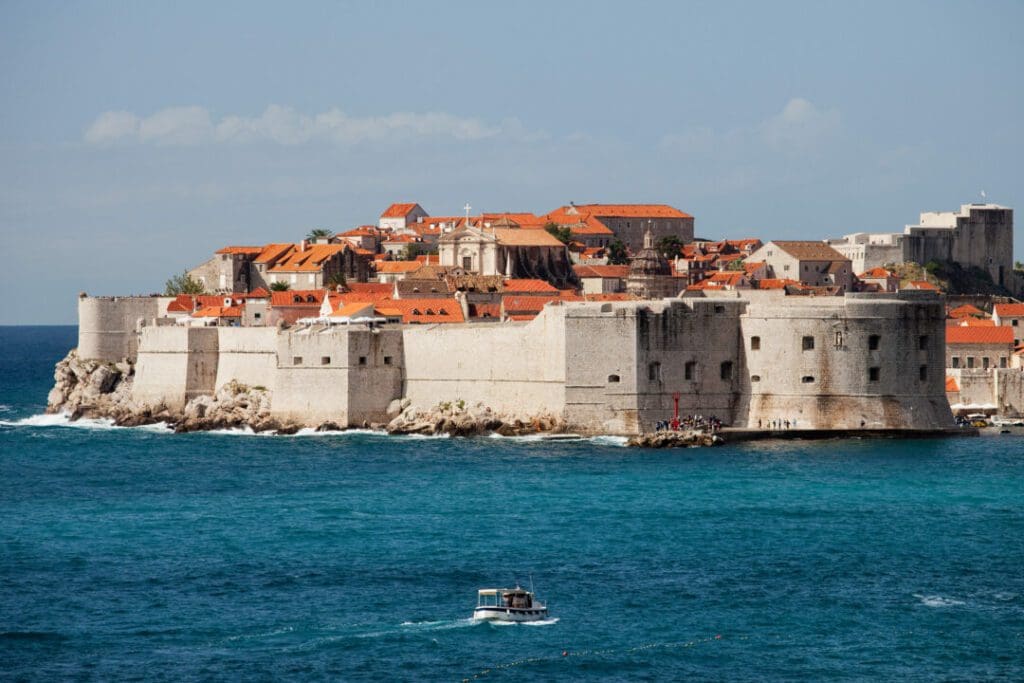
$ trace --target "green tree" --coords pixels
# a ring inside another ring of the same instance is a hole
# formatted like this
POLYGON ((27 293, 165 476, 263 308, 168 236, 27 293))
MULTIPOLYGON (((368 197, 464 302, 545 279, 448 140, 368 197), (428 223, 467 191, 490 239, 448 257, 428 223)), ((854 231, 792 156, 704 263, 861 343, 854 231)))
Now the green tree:
POLYGON ((290 288, 290 283, 280 281, 276 281, 270 284, 270 291, 288 291, 290 288))
POLYGON ((572 233, 571 228, 560 226, 553 222, 549 222, 544 225, 544 229, 564 244, 568 244, 572 239, 572 233))
POLYGON ((1014 270, 1019 271, 1024 271, 1024 264, 1020 261, 1015 261, 1014 264, 1014 270))
POLYGON ((622 265, 627 264, 629 260, 628 251, 622 241, 617 239, 607 246, 608 263, 612 265, 622 265))
POLYGON ((402 250, 400 260, 410 261, 415 260, 418 255, 422 252, 422 245, 418 243, 410 243, 402 250))
POLYGON ((660 239, 656 244, 657 251, 665 257, 670 259, 680 255, 683 244, 682 240, 677 236, 671 234, 660 239))
POLYGON ((728 264, 726 268, 727 271, 740 271, 744 270, 745 263, 745 259, 736 259, 728 264))
POLYGON ((327 279, 326 285, 331 288, 340 287, 347 287, 347 280, 343 270, 333 274, 327 279))
POLYGON ((205 287, 201 282, 191 277, 186 270, 180 275, 172 277, 166 281, 165 290, 165 295, 174 296, 181 294, 197 295, 205 293, 205 287))
POLYGON ((307 240, 312 241, 319 239, 332 237, 334 233, 331 230, 320 228, 310 230, 306 237, 307 240))

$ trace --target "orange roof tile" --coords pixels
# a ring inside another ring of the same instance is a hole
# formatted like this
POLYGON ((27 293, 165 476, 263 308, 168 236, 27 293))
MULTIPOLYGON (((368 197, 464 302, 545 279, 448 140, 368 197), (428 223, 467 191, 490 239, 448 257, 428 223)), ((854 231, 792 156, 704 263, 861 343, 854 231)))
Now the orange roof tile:
POLYGON ((933 291, 941 291, 941 288, 933 284, 926 281, 910 281, 906 289, 933 291))
MULTIPOLYGON (((692 216, 671 206, 663 204, 586 204, 584 205, 575 205, 576 210, 594 215, 598 217, 629 217, 652 218, 692 218, 692 216)), ((570 207, 562 207, 567 210, 570 207)))
POLYGON ((954 376, 947 376, 945 383, 945 390, 947 393, 958 392, 961 390, 954 376))
POLYGON ((455 298, 426 298, 424 299, 411 299, 389 300, 385 306, 401 312, 402 322, 406 324, 425 323, 461 323, 465 322, 461 306, 455 298))
POLYGON ((952 326, 946 328, 946 344, 1006 344, 1012 346, 1014 341, 1013 328, 1006 326, 983 327, 973 326, 952 326))
POLYGON ((298 248, 270 269, 269 272, 314 272, 322 270, 325 263, 338 254, 350 248, 347 244, 315 244, 307 247, 305 252, 298 248))
POLYGON ((974 327, 995 327, 995 322, 990 319, 981 319, 969 317, 964 318, 953 318, 947 319, 947 326, 974 327))
POLYGON ((477 303, 468 305, 470 317, 477 318, 499 318, 501 315, 501 309, 500 304, 491 304, 477 303))
POLYGON ((320 306, 323 300, 326 290, 321 289, 319 290, 298 290, 276 291, 271 292, 271 299, 270 303, 271 307, 288 306, 320 306))
POLYGON ((417 205, 417 203, 414 202, 410 203, 394 203, 387 208, 381 215, 381 218, 405 218, 417 205))
POLYGON ((522 296, 511 295, 507 296, 503 296, 501 300, 503 309, 506 315, 510 315, 514 313, 537 313, 542 310, 546 304, 560 299, 561 297, 555 296, 551 297, 545 296, 522 296))
POLYGON ((813 261, 849 261, 849 259, 825 243, 820 241, 796 240, 773 240, 771 243, 781 249, 792 257, 802 261, 806 260, 813 261))
POLYGON ((969 316, 982 317, 986 317, 987 315, 984 311, 970 304, 964 304, 949 311, 948 316, 950 318, 960 318, 969 316))
POLYGON ((515 228, 492 228, 482 230, 488 234, 493 234, 500 244, 511 246, 533 246, 556 247, 564 247, 565 245, 551 234, 543 230, 526 230, 515 228))
POLYGON ((895 273, 881 267, 876 267, 858 275, 862 279, 880 279, 884 278, 895 277, 895 273))
POLYGON ((536 279, 505 279, 503 282, 503 291, 508 292, 543 292, 554 293, 559 290, 544 280, 536 279))
POLYGON ((197 318, 204 317, 241 317, 242 307, 235 306, 231 307, 215 306, 207 306, 193 313, 192 316, 197 318))
POLYGON ((375 266, 377 274, 391 274, 412 273, 422 268, 424 264, 419 261, 377 261, 375 266))
POLYGON ((261 253, 264 247, 252 246, 228 246, 214 252, 217 254, 245 254, 256 255, 261 253))
POLYGON ((577 276, 581 278, 614 278, 623 279, 628 277, 629 273, 629 265, 576 265, 573 268, 577 276))
POLYGON ((765 278, 757 281, 757 289, 783 289, 788 286, 800 287, 801 286, 799 282, 788 278, 765 278))
POLYGON ((275 261, 283 257, 290 251, 296 249, 296 245, 292 243, 273 243, 265 245, 260 253, 254 258, 254 263, 260 264, 275 261))
POLYGON ((993 311, 1000 317, 1011 317, 1024 316, 1024 303, 1005 303, 1001 304, 996 304, 993 311))

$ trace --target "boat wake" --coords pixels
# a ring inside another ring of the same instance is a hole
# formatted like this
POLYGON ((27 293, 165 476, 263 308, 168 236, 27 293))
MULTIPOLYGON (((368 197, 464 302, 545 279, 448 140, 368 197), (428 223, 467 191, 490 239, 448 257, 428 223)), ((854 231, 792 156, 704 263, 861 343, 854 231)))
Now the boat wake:
POLYGON ((913 594, 913 597, 918 598, 921 604, 928 607, 936 608, 940 608, 960 606, 966 604, 964 601, 937 595, 929 595, 913 594))

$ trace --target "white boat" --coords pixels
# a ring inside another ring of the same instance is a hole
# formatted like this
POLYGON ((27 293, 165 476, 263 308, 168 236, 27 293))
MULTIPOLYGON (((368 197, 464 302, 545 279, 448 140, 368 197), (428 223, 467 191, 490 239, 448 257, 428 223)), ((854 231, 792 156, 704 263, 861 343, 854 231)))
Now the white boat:
POLYGON ((512 622, 526 622, 543 620, 547 618, 548 612, 546 605, 538 601, 533 592, 523 589, 517 585, 515 588, 490 588, 478 590, 478 604, 473 613, 473 619, 512 622))

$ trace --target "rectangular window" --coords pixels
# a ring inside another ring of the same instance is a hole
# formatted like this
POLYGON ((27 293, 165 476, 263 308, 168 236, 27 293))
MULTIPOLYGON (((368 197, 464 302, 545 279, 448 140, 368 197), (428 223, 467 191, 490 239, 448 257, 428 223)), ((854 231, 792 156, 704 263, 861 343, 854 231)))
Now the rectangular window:
POLYGON ((807 350, 812 350, 815 348, 813 336, 804 336, 802 339, 802 349, 806 351, 807 350))
POLYGON ((870 335, 868 339, 868 346, 869 350, 878 350, 880 343, 880 335, 870 335))
POLYGON ((836 331, 834 340, 836 349, 843 349, 843 335, 842 331, 836 331))
POLYGON ((321 359, 321 365, 330 365, 331 361, 331 360, 330 356, 322 356, 321 359))
POLYGON ((293 358, 293 365, 302 365, 304 359, 300 356, 296 356, 294 357, 293 358))
POLYGON ((982 362, 983 369, 988 369, 990 364, 990 359, 987 357, 983 357, 982 362))
POLYGON ((790 269, 790 265, 786 264, 783 269, 785 271, 789 271, 790 269))
POLYGON ((1007 368, 1007 358, 1005 357, 1000 357, 1000 368, 1004 368, 1003 369, 1007 368))
POLYGON ((974 368, 975 364, 975 358, 973 357, 967 357, 967 368, 974 368))
POLYGON ((927 366, 922 364, 919 368, 919 377, 920 381, 927 381, 927 366))
POLYGON ((687 361, 684 366, 684 380, 695 380, 696 368, 696 361, 687 361))
POLYGON ((919 338, 919 344, 918 346, 919 350, 926 350, 928 347, 928 335, 921 335, 919 338))
POLYGON ((733 363, 730 361, 726 361, 721 363, 720 368, 720 378, 727 381, 732 379, 733 367, 733 363))
POLYGON ((385 356, 383 360, 385 365, 391 365, 392 363, 392 357, 390 356, 385 356))
POLYGON ((255 313, 254 314, 254 319, 259 320, 261 319, 261 313, 257 312, 255 313))
POLYGON ((358 360, 358 364, 361 366, 365 366, 367 363, 367 357, 365 356, 360 356, 358 360))
POLYGON ((1013 319, 1011 325, 1017 327, 1018 325, 1018 319, 1013 319))
POLYGON ((952 357, 951 362, 951 367, 955 369, 960 367, 960 358, 958 357, 952 357))
POLYGON ((879 381, 880 373, 880 367, 869 367, 869 381, 874 382, 879 381))
POLYGON ((753 336, 750 340, 750 346, 751 350, 760 350, 761 343, 760 336, 753 336))
POLYGON ((661 366, 660 362, 653 362, 648 364, 648 377, 650 381, 661 381, 661 366))

